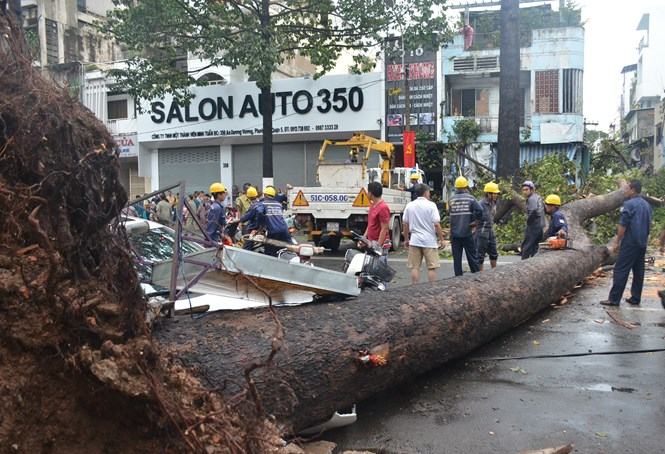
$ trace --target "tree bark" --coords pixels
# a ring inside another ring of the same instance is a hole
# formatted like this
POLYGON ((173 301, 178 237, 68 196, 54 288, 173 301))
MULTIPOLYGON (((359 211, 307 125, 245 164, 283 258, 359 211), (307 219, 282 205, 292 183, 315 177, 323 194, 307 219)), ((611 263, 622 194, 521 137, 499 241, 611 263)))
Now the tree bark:
MULTIPOLYGON (((365 293, 355 300, 275 308, 284 331, 283 343, 269 368, 254 370, 251 375, 266 408, 283 425, 285 431, 296 430, 324 421, 334 412, 461 356, 486 343, 547 307, 600 266, 609 253, 606 247, 590 245, 580 225, 585 219, 618 208, 624 199, 623 191, 616 191, 607 195, 573 202, 563 208, 571 223, 571 235, 579 249, 546 252, 526 261, 475 274, 374 293, 365 293), (388 349, 387 365, 368 368, 358 362, 359 352, 386 344, 388 349)), ((269 309, 259 309, 234 312, 218 312, 201 319, 179 318, 166 321, 153 333, 159 344, 185 365, 191 367, 213 387, 222 387, 229 396, 238 392, 246 367, 266 359, 275 340, 276 326, 269 309)))
POLYGON ((263 128, 262 139, 263 137, 262 152, 262 157, 263 161, 262 166, 262 174, 263 178, 273 178, 273 156, 272 152, 273 144, 273 136, 272 132, 273 126, 273 102, 271 90, 271 87, 261 88, 261 109, 263 128))
MULTIPOLYGON (((260 85, 262 102, 261 109, 263 129, 262 136, 263 140, 262 149, 262 176, 264 180, 273 178, 273 102, 271 90, 271 82, 262 81, 260 85)), ((261 0, 261 10, 260 19, 262 40, 267 49, 270 47, 272 38, 270 32, 270 0, 261 0)), ((272 68, 269 77, 272 78, 272 68)))
POLYGON ((519 171, 519 157, 520 145, 519 130, 521 109, 519 104, 521 99, 519 86, 520 64, 519 0, 502 0, 500 15, 500 40, 500 89, 499 112, 497 170, 498 177, 509 178, 514 176, 515 172, 519 171))

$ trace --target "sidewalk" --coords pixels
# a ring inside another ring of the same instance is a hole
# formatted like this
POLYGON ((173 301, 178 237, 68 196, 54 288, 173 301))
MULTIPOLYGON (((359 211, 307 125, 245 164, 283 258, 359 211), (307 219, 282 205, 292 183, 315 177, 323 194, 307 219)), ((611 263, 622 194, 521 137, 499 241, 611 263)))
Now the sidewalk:
POLYGON ((497 361, 486 358, 661 349, 665 347, 665 313, 656 292, 665 288, 665 261, 661 260, 647 272, 642 306, 637 308, 625 306, 611 311, 622 325, 615 323, 598 301, 607 298, 612 273, 592 280, 574 294, 567 304, 545 311, 464 359, 358 405, 358 423, 324 435, 324 439, 338 443, 338 450, 363 449, 385 453, 510 453, 573 444, 577 453, 662 453, 665 439, 665 352, 601 355, 497 361))

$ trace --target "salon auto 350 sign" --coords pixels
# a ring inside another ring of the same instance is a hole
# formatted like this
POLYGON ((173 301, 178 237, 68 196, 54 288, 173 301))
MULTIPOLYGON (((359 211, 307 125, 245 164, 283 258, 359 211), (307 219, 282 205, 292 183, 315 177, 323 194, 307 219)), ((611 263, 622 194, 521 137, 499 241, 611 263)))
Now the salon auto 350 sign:
MULTIPOLYGON (((361 75, 343 75, 323 77, 317 80, 300 78, 274 81, 272 90, 273 100, 273 133, 278 134, 302 134, 338 131, 375 131, 380 129, 381 109, 381 73, 372 73, 361 75)), ((261 100, 260 91, 253 82, 221 86, 217 85, 192 88, 195 95, 189 105, 181 105, 170 97, 143 104, 144 111, 139 117, 139 141, 178 140, 197 138, 257 136, 262 134, 261 100)))

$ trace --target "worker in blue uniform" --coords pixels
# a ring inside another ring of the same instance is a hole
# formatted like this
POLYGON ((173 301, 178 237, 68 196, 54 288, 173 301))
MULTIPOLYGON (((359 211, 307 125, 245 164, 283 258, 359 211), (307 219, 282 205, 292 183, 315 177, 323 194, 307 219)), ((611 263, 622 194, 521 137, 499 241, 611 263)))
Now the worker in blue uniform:
MULTIPOLYGON (((265 228, 267 238, 288 243, 293 242, 283 215, 282 205, 274 199, 277 193, 273 186, 268 186, 263 190, 264 199, 257 204, 257 219, 259 228, 265 228)), ((266 244, 264 248, 264 253, 273 256, 277 256, 277 252, 283 247, 266 244)))
POLYGON ((568 227, 565 215, 560 211, 561 202, 560 197, 555 194, 549 194, 545 200, 545 212, 550 215, 551 219, 546 236, 548 238, 552 237, 567 238, 568 236, 568 227))
POLYGON ((535 191, 535 184, 531 181, 527 180, 522 185, 522 193, 525 199, 526 211, 527 217, 525 235, 521 248, 522 261, 535 256, 539 248, 539 244, 542 240, 543 234, 546 224, 544 205, 542 198, 535 191))
POLYGON ((225 237, 227 237, 224 233, 224 227, 226 224, 226 219, 224 205, 224 201, 227 195, 226 187, 221 183, 217 182, 212 184, 209 189, 213 201, 207 215, 206 231, 208 235, 213 242, 218 243, 225 237))
POLYGON ((468 182, 465 177, 459 176, 455 181, 455 185, 456 191, 450 199, 449 204, 449 210, 451 230, 451 242, 453 257, 455 277, 463 275, 462 260, 462 255, 464 250, 466 253, 467 261, 471 272, 475 273, 480 270, 478 262, 477 253, 473 236, 472 229, 476 227, 482 218, 483 210, 474 197, 468 191, 468 182))
POLYGON ((644 262, 652 216, 651 206, 640 196, 642 183, 638 180, 631 180, 626 190, 627 199, 624 203, 621 213, 616 237, 611 249, 615 250, 620 247, 613 275, 613 284, 607 300, 601 301, 601 305, 612 306, 619 306, 631 269, 633 273, 630 297, 625 300, 630 304, 636 306, 640 304, 644 278, 645 266, 644 262))

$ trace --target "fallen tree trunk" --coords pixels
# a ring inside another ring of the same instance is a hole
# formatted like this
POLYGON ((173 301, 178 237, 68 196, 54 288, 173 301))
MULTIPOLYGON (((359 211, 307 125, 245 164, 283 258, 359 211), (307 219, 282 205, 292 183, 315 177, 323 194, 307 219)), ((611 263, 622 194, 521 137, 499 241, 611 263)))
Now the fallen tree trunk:
MULTIPOLYGON (((532 259, 486 272, 390 290, 383 293, 366 293, 357 299, 340 303, 324 303, 276 309, 285 333, 281 350, 275 355, 271 367, 254 371, 252 375, 265 406, 287 430, 297 430, 325 420, 336 410, 357 402, 463 355, 521 323, 553 302, 595 270, 608 255, 607 248, 589 244, 580 225, 583 220, 618 207, 624 199, 623 192, 616 191, 608 195, 574 202, 563 207, 574 224, 570 232, 582 249, 546 252, 532 259), (357 361, 361 351, 387 344, 388 360, 385 366, 368 367, 357 361)), ((232 394, 237 391, 234 382, 242 383, 242 370, 266 357, 274 340, 275 323, 269 311, 264 309, 212 314, 202 319, 182 318, 165 322, 155 333, 158 342, 178 360, 197 371, 214 386, 225 387, 225 392, 232 394)))

